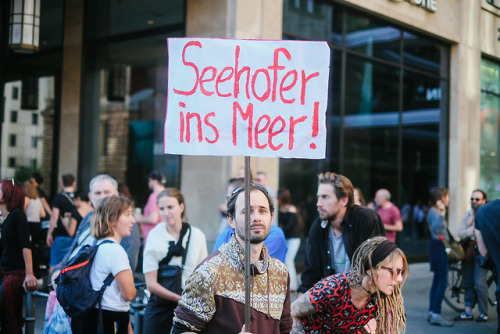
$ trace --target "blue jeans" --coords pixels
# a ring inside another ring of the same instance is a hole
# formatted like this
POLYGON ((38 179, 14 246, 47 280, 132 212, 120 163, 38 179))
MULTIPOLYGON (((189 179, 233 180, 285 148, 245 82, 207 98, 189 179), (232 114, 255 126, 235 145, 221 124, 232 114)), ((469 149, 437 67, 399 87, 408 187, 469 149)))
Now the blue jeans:
POLYGON ((474 308, 477 293, 479 312, 487 314, 488 312, 488 293, 487 276, 488 270, 481 268, 473 256, 470 260, 462 260, 462 269, 463 285, 465 292, 464 296, 465 302, 465 306, 474 308))
POLYGON ((60 264, 68 251, 70 250, 73 239, 73 237, 65 236, 58 236, 54 238, 53 246, 52 244, 50 255, 50 267, 54 267, 60 264))
POLYGON ((434 273, 433 279, 430 291, 429 311, 437 314, 441 314, 441 306, 448 281, 448 272, 449 266, 443 244, 440 240, 431 239, 430 246, 430 261, 431 269, 434 273))

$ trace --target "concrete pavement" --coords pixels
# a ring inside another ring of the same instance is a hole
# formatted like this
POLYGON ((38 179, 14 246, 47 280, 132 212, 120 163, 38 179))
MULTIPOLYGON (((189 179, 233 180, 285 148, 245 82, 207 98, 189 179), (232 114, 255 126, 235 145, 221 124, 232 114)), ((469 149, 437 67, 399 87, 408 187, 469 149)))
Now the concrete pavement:
MULTIPOLYGON (((444 334, 448 333, 459 334, 492 334, 496 333, 497 327, 497 321, 496 310, 493 306, 489 308, 489 321, 485 323, 478 323, 474 321, 469 321, 455 322, 455 326, 448 328, 436 326, 431 326, 427 321, 429 292, 432 279, 432 274, 429 269, 429 263, 410 264, 410 275, 403 290, 404 301, 407 318, 407 334, 419 334, 423 333, 428 334, 444 334)), ((44 298, 37 298, 36 319, 36 326, 35 333, 43 333, 43 327, 45 304, 44 298)), ((443 302, 442 307, 442 314, 450 318, 454 318, 457 314, 447 304, 443 302)), ((490 295, 494 300, 494 283, 490 291, 490 295)), ((475 316, 478 316, 477 307, 474 311, 475 316)))
MULTIPOLYGON (((410 264, 410 276, 403 289, 403 294, 407 319, 407 329, 406 333, 411 334, 422 334, 420 333, 431 334, 437 333, 470 334, 474 333, 481 334, 496 333, 497 329, 497 317, 495 307, 490 307, 488 312, 489 318, 488 322, 484 323, 478 323, 474 321, 456 321, 454 326, 448 328, 437 326, 431 326, 427 321, 429 297, 429 293, 432 280, 432 273, 429 269, 429 263, 410 264)), ((458 314, 453 310, 443 301, 442 308, 442 315, 453 318, 458 314)), ((493 283, 490 292, 490 296, 494 299, 494 292, 495 286, 493 283)), ((474 310, 474 316, 478 315, 477 306, 474 310)))

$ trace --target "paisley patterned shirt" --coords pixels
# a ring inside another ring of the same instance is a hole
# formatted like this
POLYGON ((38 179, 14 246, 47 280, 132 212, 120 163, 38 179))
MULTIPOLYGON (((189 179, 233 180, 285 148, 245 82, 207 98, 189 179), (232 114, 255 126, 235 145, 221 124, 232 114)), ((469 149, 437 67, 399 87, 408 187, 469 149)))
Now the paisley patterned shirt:
POLYGON ((363 308, 357 309, 353 304, 351 298, 351 290, 346 272, 329 276, 318 282, 308 292, 311 301, 317 312, 309 315, 303 318, 304 329, 306 333, 316 334, 337 333, 358 333, 361 328, 368 323, 370 319, 374 318, 377 310, 376 302, 373 296, 363 308))
MULTIPOLYGON (((244 323, 245 291, 244 262, 244 251, 234 235, 230 241, 222 245, 219 249, 204 260, 193 273, 187 281, 182 297, 175 312, 173 333, 181 333, 186 330, 204 333, 239 333, 244 323)), ((259 262, 251 263, 251 290, 250 294, 252 329, 248 332, 259 333, 289 333, 292 326, 292 319, 290 313, 289 275, 285 265, 277 259, 269 257, 267 249, 264 245, 259 262)))

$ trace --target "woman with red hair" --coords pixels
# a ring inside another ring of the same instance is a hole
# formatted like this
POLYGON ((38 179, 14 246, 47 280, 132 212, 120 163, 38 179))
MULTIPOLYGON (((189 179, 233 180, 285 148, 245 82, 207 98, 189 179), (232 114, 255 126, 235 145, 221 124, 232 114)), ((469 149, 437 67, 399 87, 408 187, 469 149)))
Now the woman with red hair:
POLYGON ((0 284, 4 296, 4 300, 0 308, 0 318, 2 331, 6 333, 17 334, 22 332, 22 305, 24 289, 30 290, 34 290, 38 288, 38 283, 36 278, 33 273, 32 259, 32 255, 30 247, 29 230, 27 219, 24 210, 25 194, 22 185, 12 180, 2 180, 0 183, 0 208, 3 221, 0 232, 1 237, 0 242, 2 251, 0 261, 0 284))

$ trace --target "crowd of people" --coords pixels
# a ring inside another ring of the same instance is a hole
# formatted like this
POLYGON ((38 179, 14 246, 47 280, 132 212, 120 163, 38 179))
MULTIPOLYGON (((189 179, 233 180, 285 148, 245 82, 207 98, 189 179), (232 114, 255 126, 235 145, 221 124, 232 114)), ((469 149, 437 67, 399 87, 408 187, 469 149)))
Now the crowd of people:
MULTIPOLYGON (((36 290, 40 285, 41 251, 44 241, 50 249, 50 284, 54 285, 62 267, 78 254, 84 245, 99 245, 89 277, 94 290, 99 290, 109 274, 114 278, 102 296, 102 322, 97 308, 83 316, 71 319, 72 333, 94 333, 99 325, 105 333, 130 333, 130 303, 136 295, 134 272, 140 267, 150 296, 144 312, 144 333, 345 333, 404 333, 406 318, 401 290, 410 273, 406 257, 397 244, 396 233, 403 230, 403 219, 387 188, 377 190, 372 203, 366 203, 359 188, 355 188, 347 177, 330 172, 318 174, 317 205, 318 216, 310 227, 302 275, 298 280, 295 259, 304 235, 303 218, 292 200, 291 191, 283 188, 276 191, 268 186, 266 174, 259 171, 246 190, 243 174, 229 180, 225 203, 220 205, 221 219, 218 238, 210 255, 204 233, 187 220, 187 201, 178 189, 167 187, 164 175, 156 170, 147 175, 151 193, 143 212, 135 206, 127 187, 108 175, 99 174, 90 181, 89 191, 76 191, 75 176, 68 174, 61 177, 61 192, 56 195, 49 206, 46 194, 40 188, 40 175, 35 175, 23 185, 13 180, 0 181, 1 238, 0 281, 0 333, 22 333, 22 296, 25 290, 36 290), (250 264, 250 301, 245 298, 245 190, 249 192, 250 264), (251 306, 251 327, 245 328, 245 303, 251 306), (46 235, 42 234, 41 222, 50 220, 46 235), (178 285, 172 285, 172 270, 177 273, 178 285)), ((499 199, 487 204, 486 194, 477 188, 471 194, 471 210, 464 213, 459 234, 466 251, 462 264, 465 292, 465 310, 456 317, 455 321, 474 320, 473 309, 477 301, 479 312, 476 321, 488 321, 486 270, 480 267, 472 254, 476 245, 482 255, 498 261, 500 245, 497 228, 490 223, 491 217, 498 214, 499 199)), ((447 284, 448 268, 447 254, 443 241, 452 239, 446 219, 449 196, 447 188, 437 188, 431 194, 424 218, 428 225, 430 240, 430 268, 434 274, 430 289, 428 322, 432 325, 453 326, 453 321, 441 315, 441 305, 447 284)))

